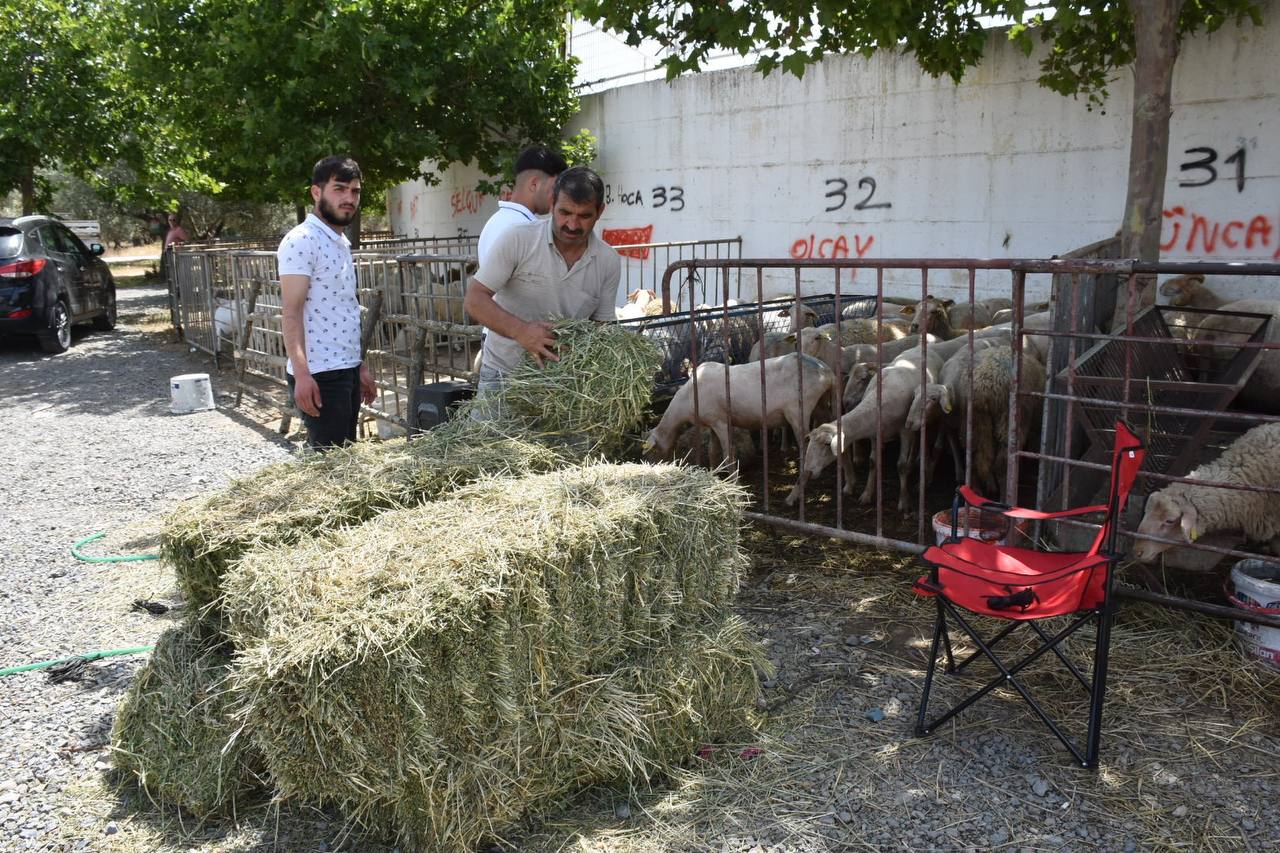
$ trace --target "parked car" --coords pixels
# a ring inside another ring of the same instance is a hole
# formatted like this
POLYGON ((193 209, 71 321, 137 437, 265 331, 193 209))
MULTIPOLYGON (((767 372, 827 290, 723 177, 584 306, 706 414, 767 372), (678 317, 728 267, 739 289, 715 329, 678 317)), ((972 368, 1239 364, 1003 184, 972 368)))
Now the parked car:
POLYGON ((34 215, 14 219, 0 218, 0 336, 34 335, 46 352, 61 353, 71 345, 71 326, 88 322, 100 330, 112 330, 116 323, 116 296, 114 279, 107 265, 100 257, 105 249, 97 242, 87 245, 61 222, 46 216, 34 215))

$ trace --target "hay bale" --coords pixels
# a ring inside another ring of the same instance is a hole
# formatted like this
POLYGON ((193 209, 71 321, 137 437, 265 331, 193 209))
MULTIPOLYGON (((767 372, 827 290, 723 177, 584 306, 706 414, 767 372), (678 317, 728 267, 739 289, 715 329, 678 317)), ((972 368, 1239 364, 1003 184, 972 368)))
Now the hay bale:
POLYGON ((168 629, 158 640, 147 664, 137 673, 118 709, 111 736, 114 767, 137 778, 141 786, 158 802, 178 806, 201 818, 233 814, 238 803, 262 791, 261 760, 247 737, 237 736, 239 726, 230 717, 231 698, 226 685, 231 666, 231 646, 208 626, 192 621, 168 629))
POLYGON ((307 800, 332 799, 352 818, 399 837, 416 849, 463 849, 576 786, 600 780, 654 775, 687 757, 691 743, 742 725, 754 704, 759 651, 741 625, 724 617, 743 563, 738 541, 743 493, 705 471, 670 466, 601 465, 471 485, 447 500, 382 515, 361 527, 328 533, 299 545, 254 551, 225 577, 227 627, 241 652, 235 678, 247 724, 282 794, 307 800))
POLYGON ((193 611, 210 607, 221 596, 221 578, 229 566, 254 546, 296 542, 315 532, 360 523, 387 509, 419 505, 487 475, 528 473, 549 470, 561 462, 555 451, 516 436, 499 435, 484 425, 456 422, 411 442, 357 443, 323 454, 305 454, 300 459, 269 466, 239 479, 209 498, 182 504, 169 515, 160 538, 161 553, 175 569, 179 585, 193 611))
POLYGON ((545 440, 556 437, 584 451, 614 456, 624 447, 629 434, 638 433, 648 415, 655 379, 663 359, 655 342, 621 326, 601 325, 589 320, 560 320, 554 325, 560 361, 548 362, 541 368, 527 359, 506 379, 501 395, 503 413, 527 422, 527 429, 545 440))

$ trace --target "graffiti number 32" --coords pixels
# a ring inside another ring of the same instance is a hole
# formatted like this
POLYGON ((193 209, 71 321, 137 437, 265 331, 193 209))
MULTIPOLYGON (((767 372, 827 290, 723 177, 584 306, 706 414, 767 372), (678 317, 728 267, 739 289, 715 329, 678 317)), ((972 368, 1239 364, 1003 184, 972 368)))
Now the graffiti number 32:
MULTIPOLYGON (((842 178, 826 179, 825 185, 829 188, 824 197, 830 199, 839 199, 835 203, 825 208, 825 212, 833 212, 842 209, 847 202, 848 181, 842 178)), ((889 208, 893 205, 889 202, 870 203, 877 187, 875 179, 869 176, 860 177, 857 185, 859 189, 866 188, 866 196, 854 204, 854 210, 863 210, 879 208, 889 208)))
MULTIPOLYGON (((1187 173, 1201 173, 1205 176, 1197 180, 1184 180, 1179 182, 1180 187, 1198 187, 1210 184, 1218 179, 1218 172, 1214 165, 1217 161, 1218 153, 1215 149, 1208 147, 1195 147, 1185 150, 1186 155, 1201 155, 1198 159, 1187 161, 1180 166, 1180 171, 1187 173)), ((1225 166, 1235 165, 1235 181, 1237 192, 1243 192, 1245 177, 1246 148, 1242 146, 1222 162, 1225 166)))

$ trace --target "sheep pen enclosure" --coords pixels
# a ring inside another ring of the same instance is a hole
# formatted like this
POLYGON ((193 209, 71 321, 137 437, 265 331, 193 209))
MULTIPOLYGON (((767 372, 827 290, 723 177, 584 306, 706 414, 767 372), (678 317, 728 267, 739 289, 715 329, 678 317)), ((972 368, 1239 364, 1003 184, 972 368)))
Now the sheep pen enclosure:
MULTIPOLYGON (((932 516, 950 506, 954 487, 964 481, 988 495, 1047 510, 1089 504, 1102 489, 1110 422, 1123 417, 1148 443, 1151 453, 1124 525, 1126 551, 1134 537, 1155 539, 1134 552, 1173 571, 1157 575, 1143 564, 1129 573, 1143 587, 1190 587, 1201 600, 1214 597, 1211 569, 1225 559, 1254 558, 1271 537, 1257 524, 1243 532, 1216 518, 1171 540, 1144 517, 1147 496, 1193 475, 1251 428, 1275 418, 1280 380, 1280 314, 1270 302, 1225 303, 1213 295, 1214 282, 1230 276, 1274 277, 1277 264, 1146 264, 1098 259, 1099 246, 1060 260, 897 259, 812 261, 740 259, 740 239, 623 247, 629 271, 619 291, 619 324, 655 342, 663 356, 655 382, 657 454, 709 464, 731 456, 753 495, 752 516, 792 530, 915 552, 934 540, 932 516), (1109 329, 1108 287, 1117 281, 1127 329, 1109 329)), ((365 411, 385 437, 412 427, 421 404, 413 396, 425 381, 471 378, 481 333, 461 308, 466 278, 474 266, 474 246, 465 238, 417 238, 369 242, 356 256, 369 360, 381 397, 365 411)), ((283 358, 273 254, 255 244, 183 248, 175 258, 175 302, 190 344, 233 354, 239 375, 283 385, 283 358)), ((1087 526, 1066 522, 1019 532, 1042 542, 1075 543, 1091 535, 1087 526)), ((1200 486, 1254 493, 1252 501, 1280 501, 1263 481, 1200 486)))

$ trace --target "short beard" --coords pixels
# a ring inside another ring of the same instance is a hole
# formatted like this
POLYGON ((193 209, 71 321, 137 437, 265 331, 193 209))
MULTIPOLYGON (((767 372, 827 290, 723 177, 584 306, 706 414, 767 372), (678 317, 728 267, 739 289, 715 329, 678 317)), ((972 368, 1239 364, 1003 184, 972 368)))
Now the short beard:
POLYGON ((318 202, 318 208, 321 218, 327 222, 328 224, 344 228, 349 225, 356 215, 356 210, 345 216, 331 206, 325 199, 321 198, 318 202))

